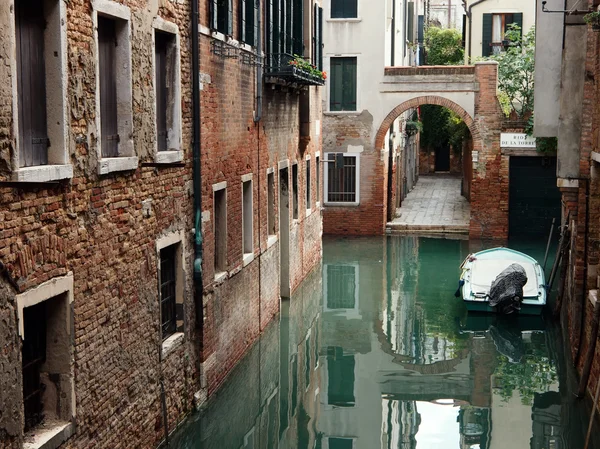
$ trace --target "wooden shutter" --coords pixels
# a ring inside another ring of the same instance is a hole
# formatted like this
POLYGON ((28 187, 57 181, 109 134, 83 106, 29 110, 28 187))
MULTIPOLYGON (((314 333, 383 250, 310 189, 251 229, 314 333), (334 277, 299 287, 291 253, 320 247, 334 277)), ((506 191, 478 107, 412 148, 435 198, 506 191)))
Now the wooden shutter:
POLYGON ((330 111, 342 111, 342 87, 343 81, 342 74, 342 58, 330 58, 330 84, 329 82, 330 89, 330 111))
POLYGON ((233 33, 233 0, 227 0, 227 13, 226 34, 232 37, 233 33))
POLYGON ((408 2, 407 5, 408 5, 407 22, 407 32, 408 36, 407 37, 408 41, 412 43, 415 39, 414 32, 414 2, 408 2))
POLYGON ((293 15, 293 54, 304 55, 304 35, 303 31, 304 23, 303 17, 304 13, 303 8, 303 0, 294 0, 293 15))
POLYGON ((342 70, 343 78, 342 105, 342 110, 347 111, 352 111, 356 110, 357 85, 356 74, 357 65, 355 57, 351 57, 347 58, 342 58, 343 66, 342 70))
POLYGON ((168 36, 156 31, 155 40, 155 76, 156 84, 155 88, 156 96, 156 115, 157 137, 157 143, 158 151, 167 151, 167 107, 168 98, 167 75, 167 60, 168 36))
POLYGON ((323 70, 323 46, 324 48, 323 39, 323 8, 319 7, 318 10, 318 16, 317 27, 318 31, 317 48, 318 59, 317 60, 317 66, 319 70, 323 70))
POLYGON ((253 32, 253 36, 251 45, 256 46, 258 45, 258 33, 263 31, 258 29, 258 17, 261 12, 260 8, 261 4, 260 0, 253 0, 253 9, 252 7, 253 15, 253 26, 252 28, 253 32))
POLYGON ((265 36, 266 40, 265 44, 267 59, 267 66, 271 66, 271 56, 274 52, 273 47, 274 49, 274 0, 267 0, 266 25, 267 26, 265 36))
POLYGON ((100 83, 100 110, 101 132, 101 151, 102 157, 118 157, 118 141, 119 141, 117 121, 116 56, 116 42, 115 21, 102 17, 98 17, 99 70, 100 83))
POLYGON ((283 52, 287 53, 291 53, 292 49, 293 19, 293 0, 285 0, 285 28, 284 39, 283 52))
POLYGON ((313 65, 318 65, 317 43, 318 39, 318 5, 314 3, 313 7, 312 28, 312 50, 311 54, 312 58, 313 65))
MULTIPOLYGON (((246 6, 247 0, 239 0, 239 38, 241 42, 247 43, 246 17, 247 10, 246 6)), ((252 2, 252 0, 248 0, 248 4, 252 2)))
POLYGON ((492 53, 491 42, 492 44, 492 34, 493 24, 492 26, 493 21, 492 19, 493 15, 488 13, 483 14, 482 37, 482 56, 485 57, 490 56, 492 53))
POLYGON ((17 76, 18 94, 18 113, 19 127, 18 131, 20 167, 29 166, 44 165, 48 163, 47 150, 49 143, 47 132, 45 71, 44 48, 44 31, 45 23, 42 0, 26 0, 15 3, 16 15, 17 76))
POLYGON ((521 30, 521 37, 523 34, 523 14, 521 13, 514 13, 513 16, 513 23, 519 26, 521 30))
POLYGON ((210 7, 210 28, 215 30, 218 29, 218 12, 219 8, 218 4, 218 0, 211 0, 209 5, 210 7))

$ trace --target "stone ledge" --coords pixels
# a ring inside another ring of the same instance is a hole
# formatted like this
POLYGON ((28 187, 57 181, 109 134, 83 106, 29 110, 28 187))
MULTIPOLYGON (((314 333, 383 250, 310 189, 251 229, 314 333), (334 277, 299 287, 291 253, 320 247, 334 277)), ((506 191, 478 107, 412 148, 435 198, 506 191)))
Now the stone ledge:
POLYGON ((40 428, 36 429, 25 435, 25 441, 23 444, 23 449, 55 449, 70 438, 75 432, 75 427, 73 423, 69 422, 54 421, 42 424, 40 428))
POLYGON ((181 162, 183 159, 183 152, 178 150, 173 151, 161 151, 157 152, 154 159, 156 163, 161 164, 169 164, 181 162))
POLYGON ((112 172, 136 170, 138 167, 138 157, 132 156, 134 157, 125 157, 103 158, 99 160, 98 169, 98 174, 102 175, 107 174, 112 172))
POLYGON ((12 177, 13 181, 17 182, 32 183, 41 183, 69 179, 73 177, 73 169, 72 165, 42 165, 44 166, 27 167, 18 169, 13 172, 12 177))
POLYGON ((163 360, 171 353, 176 349, 182 345, 184 340, 184 334, 181 332, 177 332, 166 339, 162 343, 161 349, 162 355, 163 360))

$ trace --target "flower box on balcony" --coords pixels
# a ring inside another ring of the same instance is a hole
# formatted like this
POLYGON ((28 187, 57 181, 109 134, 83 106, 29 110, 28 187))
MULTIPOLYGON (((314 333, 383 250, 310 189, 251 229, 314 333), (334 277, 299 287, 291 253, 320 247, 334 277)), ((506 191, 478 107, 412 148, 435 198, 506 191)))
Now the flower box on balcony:
POLYGON ((293 87, 314 86, 321 86, 325 84, 326 74, 311 66, 309 62, 297 56, 286 54, 276 54, 268 56, 268 64, 265 71, 265 82, 267 83, 293 87))

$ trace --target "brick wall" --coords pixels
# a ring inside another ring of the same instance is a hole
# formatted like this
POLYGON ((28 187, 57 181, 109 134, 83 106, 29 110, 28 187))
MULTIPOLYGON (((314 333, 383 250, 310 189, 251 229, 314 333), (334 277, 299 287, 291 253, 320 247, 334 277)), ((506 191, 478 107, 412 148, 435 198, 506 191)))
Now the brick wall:
MULTIPOLYGON (((270 238, 267 224, 268 208, 267 170, 273 169, 275 196, 275 228, 279 230, 279 168, 288 167, 288 184, 290 188, 290 206, 292 201, 292 164, 298 164, 298 218, 294 219, 289 210, 290 288, 293 293, 307 274, 320 262, 322 223, 316 181, 316 157, 321 155, 321 130, 317 128, 321 112, 320 87, 310 87, 304 90, 266 83, 263 95, 261 121, 255 124, 256 98, 256 67, 245 65, 241 57, 227 59, 211 52, 211 43, 224 38, 212 35, 208 28, 208 0, 201 3, 201 22, 203 26, 201 38, 201 73, 203 88, 201 95, 202 118, 202 194, 204 249, 203 272, 204 291, 203 298, 203 343, 201 356, 203 377, 209 395, 218 389, 236 364, 280 309, 280 235, 270 238), (215 280, 215 244, 213 200, 213 185, 227 182, 227 267, 225 275, 215 280), (242 243, 242 176, 252 174, 253 188, 253 236, 254 260, 245 265, 242 243), (300 145, 300 110, 302 101, 310 110, 310 133, 300 145), (307 157, 311 165, 311 208, 306 207, 306 171, 307 157)), ((248 49, 238 49, 239 53, 249 54, 248 49)), ((322 170, 319 184, 323 185, 322 170)))
MULTIPOLYGON (((190 410, 194 392, 199 388, 191 270, 192 252, 191 150, 191 103, 189 37, 190 6, 188 2, 148 2, 140 0, 126 0, 119 2, 131 8, 132 73, 134 106, 133 143, 141 164, 135 169, 101 176, 97 174, 96 129, 96 57, 90 1, 73 0, 65 3, 67 10, 67 88, 69 127, 69 152, 74 174, 72 179, 50 184, 0 184, 0 259, 18 285, 18 292, 4 279, 0 279, 0 345, 8 350, 0 364, 0 379, 11 384, 11 388, 0 388, 0 447, 21 447, 23 440, 21 341, 17 333, 16 293, 29 291, 47 280, 72 272, 74 280, 73 326, 73 363, 76 404, 76 434, 63 446, 69 448, 136 448, 156 446, 164 436, 159 381, 164 382, 170 429, 190 410), (181 45, 181 82, 183 163, 175 166, 146 166, 154 161, 154 92, 151 76, 153 18, 157 16, 179 25, 181 45), (161 336, 156 239, 172 231, 184 231, 184 293, 184 343, 160 363, 161 336)), ((3 64, 0 93, 0 180, 10 180, 16 138, 12 125, 12 95, 7 64, 3 64)), ((8 32, 2 32, 0 51, 10 61, 8 32)), ((7 14, 4 1, 0 15, 7 14)))

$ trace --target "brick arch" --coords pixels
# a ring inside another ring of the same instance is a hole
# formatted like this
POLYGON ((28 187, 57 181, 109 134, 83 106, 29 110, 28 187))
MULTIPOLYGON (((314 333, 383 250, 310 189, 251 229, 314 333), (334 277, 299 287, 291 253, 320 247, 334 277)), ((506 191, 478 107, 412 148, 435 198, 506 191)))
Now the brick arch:
POLYGON ((404 102, 393 109, 386 117, 379 128, 375 138, 375 149, 383 149, 385 144, 385 137, 393 122, 403 113, 409 109, 424 105, 436 105, 445 107, 456 113, 465 123, 469 129, 473 140, 473 148, 476 150, 480 148, 480 134, 476 123, 470 115, 460 106, 456 103, 446 98, 438 96, 420 96, 404 102))

